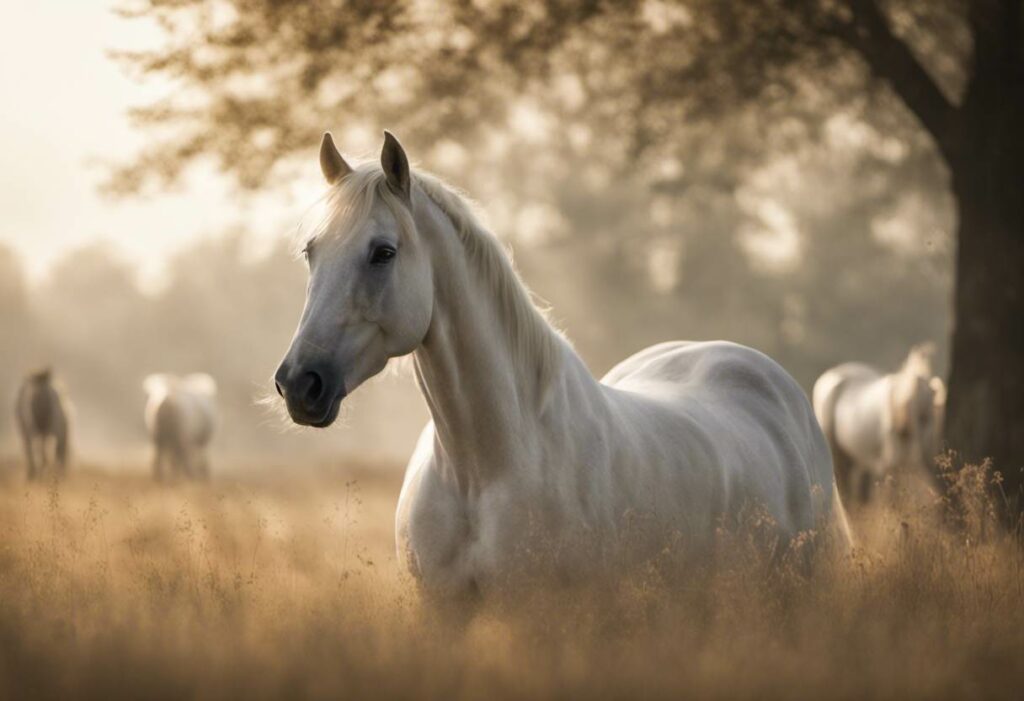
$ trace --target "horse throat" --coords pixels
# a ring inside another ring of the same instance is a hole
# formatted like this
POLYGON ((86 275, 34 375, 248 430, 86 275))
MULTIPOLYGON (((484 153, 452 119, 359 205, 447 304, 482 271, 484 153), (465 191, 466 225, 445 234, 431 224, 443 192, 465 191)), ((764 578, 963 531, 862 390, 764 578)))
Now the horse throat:
MULTIPOLYGON (((560 353, 566 346, 530 302, 528 295, 508 264, 484 266, 480 254, 469 254, 468 246, 446 215, 440 212, 419 228, 448 230, 428 232, 434 246, 434 304, 430 327, 421 347, 414 354, 416 376, 434 422, 437 438, 447 459, 461 471, 460 480, 479 481, 522 460, 531 451, 529 438, 540 430, 551 385, 556 381, 552 355, 555 343, 560 353), (524 313, 528 303, 530 314, 524 313)), ((490 239, 468 245, 497 246, 490 239)), ((470 235, 490 236, 481 232, 470 235)))

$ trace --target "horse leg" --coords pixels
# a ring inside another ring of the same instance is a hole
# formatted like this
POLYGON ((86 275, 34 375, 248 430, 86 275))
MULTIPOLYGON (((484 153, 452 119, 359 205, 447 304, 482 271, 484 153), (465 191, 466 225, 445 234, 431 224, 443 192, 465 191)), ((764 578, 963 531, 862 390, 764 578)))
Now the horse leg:
POLYGON ((37 476, 44 476, 48 473, 50 465, 50 445, 51 437, 45 433, 36 438, 37 452, 37 476))
POLYGON ((420 615, 424 624, 434 631, 442 638, 453 642, 463 637, 480 606, 481 597, 476 585, 472 584, 460 592, 433 593, 420 589, 421 602, 420 615))
POLYGON ((874 489, 874 477, 871 470, 865 468, 860 475, 858 488, 859 500, 861 504, 866 505, 871 502, 874 489))
POLYGON ((210 470, 208 456, 201 449, 196 451, 194 464, 195 470, 195 477, 200 480, 205 482, 209 481, 210 475, 210 470))
POLYGON ((159 483, 163 482, 165 477, 164 470, 166 459, 164 448, 160 444, 156 444, 154 448, 152 466, 154 480, 159 483))
POLYGON ((187 447, 179 445, 174 448, 173 455, 173 462, 175 474, 179 477, 190 478, 192 474, 189 451, 187 447))
POLYGON ((839 490, 841 499, 844 504, 850 504, 855 498, 855 494, 853 488, 853 479, 855 471, 853 462, 839 447, 832 445, 834 472, 834 477, 839 490))
POLYGON ((56 434, 55 443, 55 459, 59 477, 65 477, 67 470, 68 446, 67 431, 56 434))
POLYGON ((194 477, 193 464, 193 457, 191 449, 186 446, 180 446, 175 453, 175 457, 176 471, 178 476, 189 480, 194 477))
POLYGON ((28 481, 34 481, 38 474, 38 470, 36 457, 36 439, 26 433, 23 436, 24 446, 26 458, 27 476, 28 481))

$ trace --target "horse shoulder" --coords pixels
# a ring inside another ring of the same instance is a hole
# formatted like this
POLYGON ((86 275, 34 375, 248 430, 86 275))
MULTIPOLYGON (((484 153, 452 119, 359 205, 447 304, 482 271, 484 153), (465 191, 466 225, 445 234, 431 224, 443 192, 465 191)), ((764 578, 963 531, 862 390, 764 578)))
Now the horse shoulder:
POLYGON ((425 593, 447 599, 463 597, 473 586, 473 576, 468 562, 469 526, 464 503, 456 485, 442 475, 440 458, 435 451, 435 434, 432 422, 422 432, 407 468, 396 511, 396 547, 398 560, 425 593))

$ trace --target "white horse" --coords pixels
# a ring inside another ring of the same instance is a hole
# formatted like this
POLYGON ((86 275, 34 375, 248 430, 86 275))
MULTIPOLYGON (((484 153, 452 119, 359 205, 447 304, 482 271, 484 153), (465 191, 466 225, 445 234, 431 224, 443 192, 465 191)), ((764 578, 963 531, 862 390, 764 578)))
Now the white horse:
POLYGON ((44 369, 25 376, 16 398, 15 417, 26 455, 27 474, 28 480, 33 480, 52 463, 56 466, 59 475, 63 476, 67 470, 71 409, 67 398, 54 380, 50 369, 44 369))
POLYGON ((835 489, 829 450, 803 391, 780 366, 760 352, 727 342, 674 342, 648 348, 617 366, 600 383, 533 303, 498 241, 479 224, 464 198, 431 176, 411 172, 405 151, 387 131, 380 163, 350 168, 326 133, 321 146, 320 165, 329 184, 328 215, 304 247, 311 277, 299 326, 274 379, 295 423, 324 428, 334 422, 341 400, 395 357, 412 353, 417 380, 432 416, 409 463, 396 514, 398 553, 425 594, 438 602, 458 602, 505 588, 518 578, 543 573, 565 581, 613 581, 631 566, 662 558, 667 548, 679 562, 707 561, 719 526, 754 512, 770 516, 771 539, 780 551, 802 532, 842 523, 842 537, 849 538, 835 489))
POLYGON ((858 363, 847 363, 826 371, 816 382, 813 391, 814 410, 832 449, 837 479, 844 500, 854 499, 862 503, 870 502, 874 482, 899 471, 924 475, 938 450, 945 403, 945 386, 941 379, 932 375, 931 364, 932 345, 913 347, 899 372, 884 375, 872 367, 858 363))
POLYGON ((155 374, 144 378, 143 387, 148 396, 145 412, 145 420, 154 447, 153 468, 155 480, 163 480, 168 469, 182 476, 205 479, 209 477, 209 465, 206 450, 216 426, 216 383, 208 374, 197 373, 181 377, 168 374, 155 374))

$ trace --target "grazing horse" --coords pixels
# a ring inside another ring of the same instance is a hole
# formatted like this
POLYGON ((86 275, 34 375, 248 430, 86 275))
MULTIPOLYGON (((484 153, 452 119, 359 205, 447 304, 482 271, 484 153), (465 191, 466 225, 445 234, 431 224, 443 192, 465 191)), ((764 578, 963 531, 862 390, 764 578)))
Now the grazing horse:
POLYGON ((70 425, 70 404, 55 381, 51 369, 44 369, 30 374, 24 378, 16 398, 15 417, 25 449, 28 479, 33 480, 52 463, 50 446, 52 442, 52 462, 56 465, 59 475, 64 476, 67 468, 70 425))
POLYGON ((600 383, 535 305, 498 240, 480 225, 464 197, 429 175, 411 172, 405 151, 387 131, 380 164, 349 166, 326 133, 321 146, 320 165, 330 186, 326 216, 304 245, 311 276, 305 305, 294 338, 274 378, 295 423, 323 428, 335 421, 341 400, 395 357, 412 354, 417 381, 432 415, 408 465, 396 513, 397 551, 428 600, 453 604, 516 588, 515 580, 540 575, 564 582, 611 582, 632 568, 667 558, 683 563, 709 562, 719 527, 756 511, 769 526, 767 550, 782 552, 800 534, 823 526, 849 536, 834 484, 829 449, 802 389, 778 364, 758 351, 728 342, 672 342, 648 348, 615 367, 600 383))
POLYGON ((154 478, 159 481, 164 480, 168 467, 173 473, 187 477, 205 479, 209 477, 209 467, 206 449, 212 437, 216 421, 216 384, 211 376, 198 373, 182 377, 166 374, 149 375, 142 384, 148 396, 145 412, 145 420, 154 448, 153 466, 154 478))
POLYGON ((932 345, 926 344, 913 348, 899 371, 888 375, 861 363, 847 363, 828 370, 817 381, 813 389, 813 404, 816 415, 830 444, 841 494, 845 502, 852 499, 864 504, 871 500, 874 482, 898 471, 925 473, 938 450, 945 402, 945 388, 941 379, 932 375, 931 364, 932 345))

